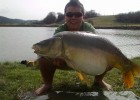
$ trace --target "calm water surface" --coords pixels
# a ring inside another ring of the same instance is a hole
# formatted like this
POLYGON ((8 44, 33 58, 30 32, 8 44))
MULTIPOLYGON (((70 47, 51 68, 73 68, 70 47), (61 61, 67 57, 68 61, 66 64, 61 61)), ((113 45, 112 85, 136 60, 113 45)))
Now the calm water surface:
MULTIPOLYGON (((20 61, 25 59, 30 60, 36 59, 37 55, 33 53, 33 49, 31 48, 33 44, 50 37, 52 36, 54 31, 57 28, 39 27, 0 27, 0 62, 7 61, 20 61)), ((118 47, 119 47, 124 54, 128 57, 130 58, 140 56, 140 30, 129 30, 103 29, 96 29, 97 33, 102 36, 107 38, 111 41, 118 47)))

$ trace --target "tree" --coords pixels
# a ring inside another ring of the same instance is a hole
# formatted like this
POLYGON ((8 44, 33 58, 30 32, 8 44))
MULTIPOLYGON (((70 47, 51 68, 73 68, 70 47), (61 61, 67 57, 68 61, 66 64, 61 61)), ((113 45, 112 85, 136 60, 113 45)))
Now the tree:
POLYGON ((140 11, 138 11, 136 12, 122 13, 115 16, 116 20, 116 21, 120 22, 133 23, 140 23, 140 11))
POLYGON ((60 22, 60 21, 64 20, 64 14, 63 14, 59 12, 58 11, 57 16, 58 14, 56 22, 60 22))
POLYGON ((42 22, 46 24, 50 24, 55 23, 55 22, 57 18, 56 13, 55 12, 52 12, 48 13, 49 14, 45 17, 47 18, 44 18, 42 22))
POLYGON ((94 11, 96 10, 89 10, 91 11, 86 11, 85 15, 85 19, 90 18, 96 17, 100 15, 94 11))

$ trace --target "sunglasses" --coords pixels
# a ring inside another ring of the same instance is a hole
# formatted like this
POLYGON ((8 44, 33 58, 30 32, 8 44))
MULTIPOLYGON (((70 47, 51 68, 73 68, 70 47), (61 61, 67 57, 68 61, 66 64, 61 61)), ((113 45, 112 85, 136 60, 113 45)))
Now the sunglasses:
POLYGON ((84 15, 80 12, 67 12, 66 15, 67 17, 71 17, 75 16, 76 17, 80 17, 84 15))

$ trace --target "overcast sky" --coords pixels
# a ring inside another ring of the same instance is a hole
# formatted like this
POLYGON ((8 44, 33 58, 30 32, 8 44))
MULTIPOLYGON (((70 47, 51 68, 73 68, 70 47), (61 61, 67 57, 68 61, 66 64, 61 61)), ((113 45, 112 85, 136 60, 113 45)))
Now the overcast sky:
MULTIPOLYGON (((53 11, 57 13, 58 12, 64 13, 64 8, 66 4, 69 0, 0 0, 0 16, 4 16, 9 18, 13 18, 29 20, 41 20, 45 18, 49 12, 53 11)), ((79 0, 82 2, 84 6, 86 11, 93 10, 95 10, 95 12, 104 15, 115 15, 115 14, 131 12, 140 11, 140 0, 79 0)))

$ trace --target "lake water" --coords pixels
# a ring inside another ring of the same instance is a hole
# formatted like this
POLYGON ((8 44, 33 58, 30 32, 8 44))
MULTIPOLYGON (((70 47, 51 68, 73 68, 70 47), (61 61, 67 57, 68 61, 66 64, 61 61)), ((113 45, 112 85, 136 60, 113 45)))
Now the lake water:
MULTIPOLYGON (((54 31, 57 28, 43 27, 0 27, 0 62, 9 61, 15 61, 28 60, 32 60, 36 59, 37 55, 32 51, 35 51, 31 48, 33 44, 50 37, 53 35, 54 31)), ((131 58, 135 57, 140 56, 140 30, 127 30, 109 29, 96 29, 97 33, 98 34, 104 37, 109 39, 111 41, 118 47, 119 47, 124 54, 128 57, 131 58)))

